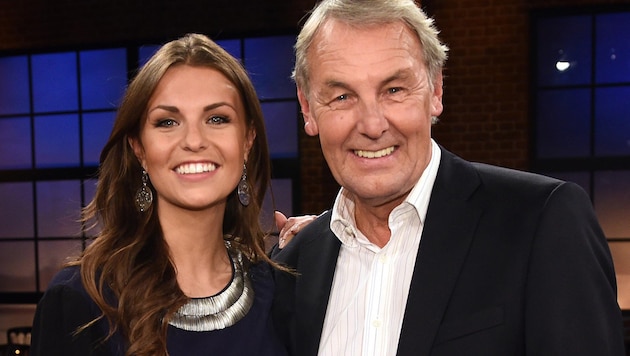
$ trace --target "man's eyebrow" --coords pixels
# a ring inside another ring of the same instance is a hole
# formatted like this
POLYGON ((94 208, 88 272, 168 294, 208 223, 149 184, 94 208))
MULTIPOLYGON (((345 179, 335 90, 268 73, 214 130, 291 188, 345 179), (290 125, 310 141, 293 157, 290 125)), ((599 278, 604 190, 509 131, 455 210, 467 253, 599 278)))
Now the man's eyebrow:
POLYGON ((336 80, 327 80, 325 83, 325 87, 328 89, 337 88, 341 88, 349 90, 350 89, 349 85, 343 82, 336 80))
POLYGON ((398 80, 409 78, 411 75, 411 71, 408 69, 402 69, 398 70, 388 77, 381 82, 381 85, 384 86, 393 81, 398 80))

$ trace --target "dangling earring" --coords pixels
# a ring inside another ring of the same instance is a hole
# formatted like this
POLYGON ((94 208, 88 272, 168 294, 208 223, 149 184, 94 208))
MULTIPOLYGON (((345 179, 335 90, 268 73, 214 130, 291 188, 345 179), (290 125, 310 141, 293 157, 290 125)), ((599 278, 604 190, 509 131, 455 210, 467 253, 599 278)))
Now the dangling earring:
POLYGON ((240 203, 244 206, 248 206, 250 202, 251 197, 250 192, 250 187, 247 181, 247 174, 246 161, 243 166, 243 171, 242 176, 237 188, 237 192, 240 203))
POLYGON ((136 207, 139 212, 144 212, 151 206, 153 199, 153 195, 151 189, 147 186, 148 178, 148 174, 143 168, 142 173, 142 185, 136 193, 135 200, 136 207))

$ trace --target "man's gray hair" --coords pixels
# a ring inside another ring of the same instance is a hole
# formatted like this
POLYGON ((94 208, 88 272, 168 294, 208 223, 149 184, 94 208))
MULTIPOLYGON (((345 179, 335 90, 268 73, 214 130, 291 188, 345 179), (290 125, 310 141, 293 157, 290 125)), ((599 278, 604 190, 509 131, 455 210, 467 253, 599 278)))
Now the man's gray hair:
POLYGON ((425 14, 416 4, 413 0, 323 0, 312 11, 299 34, 295 46, 296 61, 292 76, 297 85, 309 97, 309 65, 307 57, 307 53, 313 39, 323 23, 330 19, 334 19, 359 28, 388 23, 403 22, 417 34, 422 49, 423 59, 427 69, 431 85, 441 71, 447 58, 448 47, 441 42, 438 37, 439 32, 434 25, 434 21, 425 14))

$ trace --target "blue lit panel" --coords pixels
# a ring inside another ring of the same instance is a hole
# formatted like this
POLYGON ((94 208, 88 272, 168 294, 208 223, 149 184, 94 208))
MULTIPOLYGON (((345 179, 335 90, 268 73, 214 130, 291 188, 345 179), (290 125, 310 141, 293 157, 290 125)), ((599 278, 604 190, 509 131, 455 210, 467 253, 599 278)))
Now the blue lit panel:
POLYGON ((35 255, 34 242, 26 242, 18 241, 14 242, 4 241, 0 241, 0 293, 5 292, 33 292, 36 290, 35 263, 35 255))
POLYGON ((272 158, 291 158, 298 157, 298 133, 297 129, 298 115, 298 103, 294 101, 288 102, 270 102, 261 104, 265 120, 267 134, 270 152, 272 158))
POLYGON ((33 99, 34 111, 38 113, 43 112, 74 111, 78 110, 78 97, 77 66, 76 55, 73 51, 66 53, 60 53, 33 55, 32 60, 33 99))
POLYGON ((241 46, 241 40, 237 39, 231 39, 227 40, 218 40, 215 42, 219 45, 234 57, 240 60, 242 59, 241 46))
POLYGON ((35 117, 35 160, 37 168, 49 168, 75 166, 80 166, 78 114, 70 114, 68 115, 48 115, 35 117))
POLYGON ((36 183, 37 195, 37 205, 38 237, 71 237, 80 236, 81 224, 78 222, 81 215, 81 184, 79 180, 74 180, 70 181, 42 181, 36 183))
POLYGON ((0 238, 32 238, 34 235, 34 223, 33 190, 32 183, 28 182, 12 182, 8 183, 0 183, 0 227, 0 238))
POLYGON ((537 153, 539 158, 570 157, 581 157, 590 156, 590 112, 591 106, 590 89, 569 89, 567 90, 557 90, 539 91, 538 96, 536 122, 537 153))
POLYGON ((61 269, 62 265, 70 259, 79 255, 82 249, 82 244, 80 239, 75 239, 71 240, 51 241, 50 240, 38 242, 39 250, 39 269, 40 281, 39 290, 46 290, 49 283, 57 272, 61 269))
POLYGON ((16 56, 0 58, 0 115, 30 113, 29 85, 28 61, 26 56, 16 56))
POLYGON ((84 51, 80 53, 80 65, 82 101, 82 107, 84 110, 97 109, 109 109, 117 107, 127 84, 127 71, 126 50, 125 48, 113 49, 84 51))
POLYGON ((599 15, 596 18, 596 81, 599 83, 609 83, 630 82, 630 42, 629 38, 630 30, 630 12, 623 13, 599 15))
POLYGON ((0 169, 29 169, 32 167, 31 150, 31 137, 30 120, 27 116, 22 118, 8 118, 0 119, 0 169))
POLYGON ((623 171, 603 171, 595 172, 594 181, 594 208, 607 238, 630 238, 630 221, 629 217, 630 207, 630 169, 623 171))
POLYGON ((595 145, 595 154, 598 156, 630 155, 630 87, 609 87, 596 89, 596 98, 595 145))
POLYGON ((245 40, 245 65, 251 77, 257 92, 261 99, 296 98, 296 90, 295 85, 290 78, 294 62, 293 45, 295 40, 295 36, 279 36, 275 37, 255 38, 245 40))
POLYGON ((142 46, 138 49, 139 61, 138 67, 142 67, 157 51, 161 46, 159 45, 145 45, 143 46, 142 46))
POLYGON ((537 25, 537 57, 538 71, 537 75, 539 86, 573 85, 591 83, 591 65, 592 61, 591 54, 591 16, 573 16, 562 18, 548 18, 540 19, 537 25))
POLYGON ((101 112, 99 113, 87 113, 83 114, 83 157, 85 165, 98 165, 100 153, 106 143, 112 129, 115 117, 115 112, 101 112))

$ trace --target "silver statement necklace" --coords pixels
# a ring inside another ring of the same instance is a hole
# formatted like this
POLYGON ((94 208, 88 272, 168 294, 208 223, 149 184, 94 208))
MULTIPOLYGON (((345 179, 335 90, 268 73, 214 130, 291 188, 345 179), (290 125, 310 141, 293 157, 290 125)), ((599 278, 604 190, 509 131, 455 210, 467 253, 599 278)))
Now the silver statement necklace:
POLYGON ((254 298, 254 291, 249 277, 243 268, 242 253, 239 251, 231 249, 228 241, 226 244, 233 269, 233 276, 231 282, 223 291, 216 295, 203 298, 192 298, 175 313, 169 322, 170 325, 183 330, 201 332, 222 329, 233 325, 244 317, 252 306, 254 298))

